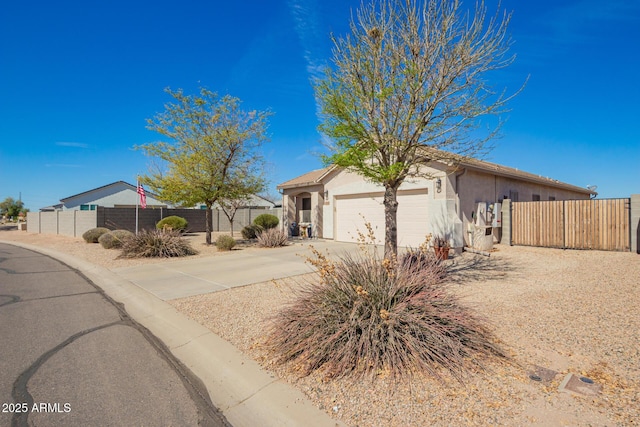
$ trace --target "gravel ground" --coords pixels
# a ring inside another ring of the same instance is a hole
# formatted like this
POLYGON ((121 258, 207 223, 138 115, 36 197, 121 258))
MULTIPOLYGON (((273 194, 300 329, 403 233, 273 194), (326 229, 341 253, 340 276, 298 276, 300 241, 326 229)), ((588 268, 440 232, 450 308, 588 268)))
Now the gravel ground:
MULTIPOLYGON (((136 266, 144 264, 171 262, 171 259, 161 258, 118 258, 120 251, 116 249, 106 250, 98 244, 87 244, 83 239, 60 235, 30 233, 13 229, 4 231, 0 229, 0 240, 10 241, 14 240, 36 245, 40 245, 57 249, 87 260, 95 264, 108 268, 116 268, 136 266)), ((215 245, 206 245, 205 233, 192 233, 184 236, 199 253, 191 258, 199 258, 211 256, 215 256, 218 252, 215 245)), ((248 244, 239 239, 238 243, 234 250, 250 250, 255 249, 253 244, 248 244)), ((212 242, 216 240, 219 235, 229 233, 212 233, 212 242)), ((241 239, 240 232, 236 232, 234 238, 241 239)))
MULTIPOLYGON (((468 304, 489 320, 496 335, 511 356, 511 364, 489 363, 484 371, 473 372, 461 384, 445 375, 443 382, 417 375, 409 380, 396 381, 383 377, 358 381, 345 379, 328 381, 316 374, 300 378, 288 367, 272 366, 262 348, 265 326, 291 294, 290 290, 304 280, 314 280, 309 275, 171 301, 176 308, 207 327, 301 390, 322 409, 351 426, 550 425, 590 426, 639 425, 640 415, 640 256, 636 254, 593 251, 575 251, 498 245, 490 258, 465 253, 449 262, 449 278, 468 304), (569 373, 589 377, 603 388, 596 397, 558 391, 561 381, 569 373), (537 365, 559 372, 551 381, 535 382, 528 375, 537 365)), ((98 245, 89 245, 78 239, 13 231, 1 231, 0 240, 18 240, 67 252, 108 268, 117 268, 144 262, 168 262, 161 260, 117 260, 117 251, 104 250, 98 245)), ((215 248, 203 246, 204 236, 190 236, 202 256, 215 256, 215 248)))

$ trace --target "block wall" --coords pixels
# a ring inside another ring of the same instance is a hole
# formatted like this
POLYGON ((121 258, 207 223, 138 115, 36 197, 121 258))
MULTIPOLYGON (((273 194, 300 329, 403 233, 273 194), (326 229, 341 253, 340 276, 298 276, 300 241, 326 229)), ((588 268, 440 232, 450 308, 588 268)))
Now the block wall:
MULTIPOLYGON (((99 207, 95 211, 81 211, 77 210, 46 212, 29 212, 27 216, 27 228, 29 232, 51 234, 60 234, 75 237, 81 237, 83 233, 92 228, 99 227, 105 227, 112 230, 123 229, 135 232, 136 228, 136 208, 112 208, 99 207)), ((173 215, 183 217, 189 222, 189 232, 206 232, 206 211, 198 209, 148 209, 138 209, 138 230, 154 229, 158 221, 165 217, 173 215)), ((273 214, 282 220, 282 209, 243 208, 238 210, 234 219, 234 231, 238 232, 245 226, 251 224, 258 215, 265 213, 273 214)), ((216 209, 212 210, 212 232, 230 232, 230 224, 223 212, 216 209)))

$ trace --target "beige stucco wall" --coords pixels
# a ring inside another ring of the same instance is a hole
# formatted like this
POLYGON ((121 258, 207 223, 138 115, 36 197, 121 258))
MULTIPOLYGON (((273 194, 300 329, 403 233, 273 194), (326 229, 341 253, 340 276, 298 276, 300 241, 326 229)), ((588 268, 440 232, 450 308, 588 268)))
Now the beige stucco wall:
POLYGON ((324 202, 324 187, 320 184, 291 189, 287 189, 283 190, 283 229, 288 232, 290 226, 293 222, 300 223, 297 213, 302 210, 302 198, 311 197, 311 216, 312 232, 314 236, 322 237, 323 208, 324 202))
POLYGON ((58 211, 54 212, 43 212, 39 213, 40 215, 40 233, 51 234, 58 234, 58 211))
MULTIPOLYGON (((328 196, 323 205, 323 230, 322 237, 332 239, 335 232, 334 222, 336 198, 341 196, 357 194, 384 195, 384 186, 374 184, 363 179, 360 175, 343 170, 334 172, 325 181, 324 189, 328 196)), ((400 190, 410 190, 426 188, 430 183, 422 178, 417 180, 405 182, 400 188, 400 190)))
MULTIPOLYGON (((478 202, 499 202, 517 192, 519 201, 531 201, 533 194, 539 194, 542 201, 554 196, 556 200, 579 199, 587 199, 590 195, 566 189, 494 175, 489 173, 472 169, 448 170, 445 165, 437 164, 422 168, 422 173, 432 175, 433 179, 419 178, 407 179, 398 191, 415 190, 424 190, 428 196, 428 205, 425 210, 429 218, 429 232, 441 235, 446 234, 451 237, 451 242, 454 247, 460 247, 469 241, 465 231, 478 202), (437 192, 436 183, 437 178, 441 178, 441 191, 437 192)), ((334 223, 336 199, 343 196, 360 194, 374 196, 384 195, 384 187, 367 181, 357 174, 343 170, 335 170, 323 179, 324 185, 317 184, 311 186, 283 190, 284 217, 286 221, 285 228, 293 221, 297 221, 296 212, 302 209, 301 197, 311 197, 313 231, 315 236, 332 239, 335 233, 334 223)), ((499 242, 501 236, 500 230, 494 230, 494 239, 499 242)))
MULTIPOLYGON (((296 214, 302 207, 302 198, 311 196, 311 201, 313 232, 315 236, 332 239, 335 233, 334 222, 336 198, 343 196, 358 194, 368 194, 374 196, 380 196, 384 194, 384 187, 364 180, 360 175, 343 170, 337 170, 330 173, 324 180, 324 185, 317 184, 309 186, 283 190, 283 226, 288 230, 290 224, 294 221, 298 222, 296 214)), ((438 234, 461 234, 461 228, 452 224, 457 222, 455 192, 447 177, 447 172, 444 166, 436 165, 436 167, 424 167, 422 171, 441 178, 441 191, 437 192, 435 180, 420 178, 407 179, 399 188, 400 192, 411 190, 423 190, 428 196, 429 201, 425 210, 428 214, 431 223, 428 231, 438 234)), ((456 236, 452 236, 454 245, 462 242, 456 236)))
POLYGON ((76 212, 85 212, 83 211, 67 210, 69 211, 57 211, 58 217, 58 234, 76 237, 75 232, 76 226, 75 222, 77 218, 75 216, 76 212))
MULTIPOLYGON (((448 175, 449 184, 457 201, 458 214, 463 223, 463 229, 467 230, 467 225, 471 220, 471 215, 474 211, 477 202, 501 202, 504 198, 510 198, 514 191, 518 193, 518 201, 532 201, 534 193, 538 195, 543 202, 553 196, 557 200, 588 199, 590 195, 565 189, 558 188, 542 184, 513 179, 479 171, 468 169, 448 175), (458 189, 457 196, 455 196, 456 185, 458 189)), ((494 234, 495 240, 499 241, 501 236, 499 230, 495 230, 494 234)), ((468 243, 468 237, 465 232, 465 242, 468 243)))
MULTIPOLYGON (((447 172, 444 166, 438 165, 434 167, 423 167, 420 172, 441 178, 441 191, 437 192, 435 179, 417 178, 409 178, 399 187, 399 192, 411 190, 424 190, 428 197, 428 205, 425 210, 428 216, 429 224, 427 232, 444 235, 450 235, 454 246, 462 244, 461 235, 461 226, 457 225, 458 221, 456 215, 455 194, 447 177, 447 172)), ((322 219, 323 227, 323 238, 334 238, 335 229, 334 225, 335 209, 335 199, 343 196, 357 194, 368 194, 372 196, 379 196, 384 194, 384 187, 367 181, 357 174, 343 170, 334 172, 325 179, 324 189, 329 197, 325 200, 322 219)))
POLYGON ((40 233, 41 225, 40 216, 40 212, 27 212, 27 230, 30 232, 36 233, 40 233))
POLYGON ((90 229, 95 228, 97 223, 97 211, 87 211, 72 210, 68 211, 38 212, 29 212, 27 215, 28 231, 36 233, 53 234, 60 234, 75 237, 81 237, 83 233, 90 229))

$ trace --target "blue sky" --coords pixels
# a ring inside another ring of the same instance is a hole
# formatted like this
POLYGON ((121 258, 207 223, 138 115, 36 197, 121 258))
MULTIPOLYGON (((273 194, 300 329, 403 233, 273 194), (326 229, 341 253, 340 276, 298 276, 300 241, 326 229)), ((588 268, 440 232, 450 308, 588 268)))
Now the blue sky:
MULTIPOLYGON (((136 175, 146 172, 149 160, 132 146, 158 140, 159 136, 145 128, 145 120, 161 110, 169 99, 162 89, 169 87, 193 94, 199 86, 241 98, 245 109, 273 110, 269 131, 271 140, 263 149, 270 168, 271 194, 277 184, 322 165, 312 153, 322 149, 310 77, 331 60, 330 32, 345 34, 351 10, 357 8, 360 0, 287 0, 230 2, 214 1, 127 1, 93 2, 64 0, 53 2, 37 0, 29 2, 5 2, 0 13, 0 199, 20 196, 30 210, 57 203, 59 199, 119 180, 135 183, 136 175)), ((625 0, 541 0, 534 2, 503 0, 503 7, 514 12, 510 30, 516 62, 506 70, 489 77, 495 88, 516 91, 529 75, 527 87, 511 103, 501 138, 494 142, 495 148, 485 159, 580 186, 598 185, 599 197, 624 197, 640 192, 639 70, 640 66, 640 2, 625 0)), ((491 11, 496 1, 487 1, 491 11)))

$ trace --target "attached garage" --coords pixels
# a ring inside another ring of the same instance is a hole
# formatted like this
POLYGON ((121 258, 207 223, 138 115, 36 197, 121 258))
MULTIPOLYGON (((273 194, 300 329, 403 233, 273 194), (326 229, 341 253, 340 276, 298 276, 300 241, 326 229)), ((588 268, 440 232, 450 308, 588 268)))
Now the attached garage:
MULTIPOLYGON (((397 235, 399 247, 416 247, 423 243, 427 234, 447 239, 453 248, 460 249, 470 242, 470 232, 473 228, 477 202, 489 203, 500 202, 518 193, 521 200, 552 199, 558 200, 587 199, 596 195, 593 191, 496 164, 474 159, 464 159, 457 164, 434 161, 420 167, 420 173, 406 179, 398 193, 397 235)), ((283 226, 289 230, 294 223, 312 227, 312 236, 346 242, 357 242, 359 232, 366 234, 365 222, 372 224, 377 243, 383 244, 385 229, 383 197, 384 187, 364 178, 353 171, 333 165, 312 171, 277 186, 283 196, 283 226)), ((497 226, 493 231, 494 239, 499 240, 503 237, 497 226)), ((510 227, 501 231, 510 237, 510 227)))
MULTIPOLYGON (((369 193, 335 197, 334 213, 334 235, 336 240, 347 242, 356 242, 358 237, 358 230, 366 235, 365 222, 371 223, 378 243, 384 242, 385 226, 385 220, 383 200, 383 192, 379 193, 369 193)), ((398 245, 416 247, 423 243, 428 232, 428 214, 427 210, 428 200, 427 189, 399 191, 397 196, 398 204, 398 245)))

